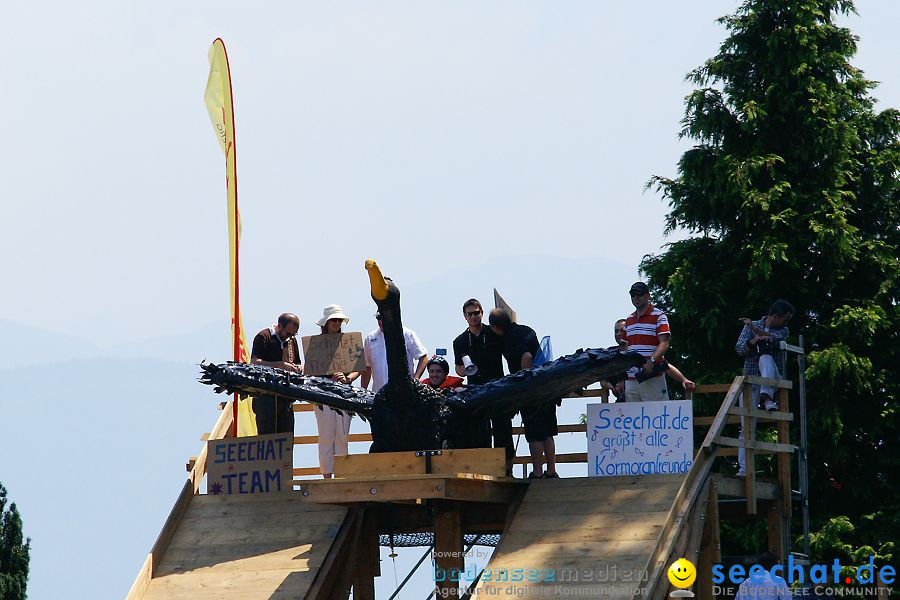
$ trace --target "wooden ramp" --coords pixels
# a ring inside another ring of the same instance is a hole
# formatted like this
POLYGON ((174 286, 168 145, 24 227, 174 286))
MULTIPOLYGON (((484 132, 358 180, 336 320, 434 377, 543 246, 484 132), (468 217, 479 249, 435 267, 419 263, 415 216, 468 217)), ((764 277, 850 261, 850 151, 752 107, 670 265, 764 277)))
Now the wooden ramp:
POLYGON ((646 586, 646 580, 640 581, 662 533, 677 493, 684 479, 684 475, 584 478, 533 481, 504 533, 500 543, 485 571, 474 598, 485 597, 545 598, 550 597, 616 598, 631 600, 635 587, 646 586))
POLYGON ((319 567, 327 555, 347 513, 344 507, 303 502, 299 495, 290 493, 247 496, 194 495, 143 592, 132 596, 143 600, 218 599, 263 599, 302 598, 307 592, 319 567))

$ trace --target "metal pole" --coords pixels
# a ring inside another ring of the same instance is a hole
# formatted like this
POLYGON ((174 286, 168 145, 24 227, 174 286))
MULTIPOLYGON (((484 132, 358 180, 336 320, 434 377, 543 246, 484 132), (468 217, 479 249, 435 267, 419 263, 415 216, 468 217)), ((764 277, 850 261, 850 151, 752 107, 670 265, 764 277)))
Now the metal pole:
POLYGON ((800 429, 801 444, 800 451, 799 473, 801 492, 802 521, 804 536, 804 546, 806 557, 810 558, 810 538, 808 484, 808 455, 806 389, 805 366, 804 338, 800 334, 799 341, 801 351, 798 355, 799 377, 800 429))
POLYGON ((404 580, 400 583, 398 587, 388 600, 394 600, 399 594, 402 589, 412 576, 417 570, 422 563, 429 555, 432 551, 434 546, 432 544, 414 566, 407 575, 404 580))
MULTIPOLYGON (((482 535, 478 535, 464 550, 464 555, 468 553, 475 544, 481 539, 482 535)), ((425 600, 432 600, 437 592, 436 587, 429 595, 425 600)), ((480 578, 480 573, 479 576, 480 578)))

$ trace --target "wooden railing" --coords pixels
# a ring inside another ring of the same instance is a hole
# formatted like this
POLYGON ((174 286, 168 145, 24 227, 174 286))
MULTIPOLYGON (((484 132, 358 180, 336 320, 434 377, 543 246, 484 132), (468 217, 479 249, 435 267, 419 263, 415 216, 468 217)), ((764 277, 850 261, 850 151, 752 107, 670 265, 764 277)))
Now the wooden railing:
MULTIPOLYGON (((742 403, 744 407, 750 407, 750 385, 755 384, 769 384, 782 390, 784 396, 779 396, 780 407, 778 412, 768 412, 749 408, 743 409, 735 405, 725 416, 723 424, 735 424, 743 422, 743 430, 749 434, 744 436, 745 442, 736 438, 724 437, 717 441, 720 456, 735 456, 741 446, 747 448, 747 464, 753 464, 753 457, 758 454, 791 452, 794 448, 785 446, 789 442, 781 440, 782 432, 779 428, 779 442, 775 444, 755 440, 756 420, 785 422, 784 433, 787 434, 787 424, 794 418, 787 411, 787 390, 792 387, 791 381, 777 380, 767 380, 760 377, 745 377, 742 392, 748 400, 742 403)), ((696 395, 729 393, 733 384, 709 384, 697 385, 695 390, 687 395, 687 400, 696 395)), ((587 389, 570 399, 597 398, 601 404, 609 401, 609 389, 587 389)), ((587 463, 587 452, 557 454, 556 463, 587 463)), ((587 433, 587 424, 559 424, 558 433, 587 433)), ((293 473, 295 477, 313 476, 321 474, 318 466, 294 467, 293 473)), ((694 415, 694 427, 710 427, 718 416, 694 415)), ((318 435, 304 435, 294 437, 294 445, 309 445, 318 443, 318 435)), ((348 436, 348 442, 372 442, 371 433, 353 433, 348 436)), ((315 406, 305 403, 294 404, 294 413, 312 412, 315 406)), ((514 464, 524 465, 530 463, 530 456, 515 456, 514 464)), ((524 434, 524 427, 513 427, 513 435, 524 434)), ((747 477, 755 484, 755 474, 747 477)), ((755 500, 752 508, 755 514, 755 500)))

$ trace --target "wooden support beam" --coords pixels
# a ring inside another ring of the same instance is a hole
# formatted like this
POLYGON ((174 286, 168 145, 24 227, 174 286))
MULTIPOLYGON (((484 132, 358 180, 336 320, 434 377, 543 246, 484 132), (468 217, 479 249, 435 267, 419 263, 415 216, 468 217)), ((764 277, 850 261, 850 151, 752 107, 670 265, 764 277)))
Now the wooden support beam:
POLYGON ((440 450, 438 454, 426 457, 411 451, 348 455, 335 456, 335 478, 347 478, 380 474, 386 477, 398 475, 433 474, 455 475, 457 473, 475 473, 497 477, 504 477, 506 472, 503 448, 482 448, 480 449, 452 449, 440 450))
POLYGON ((354 544, 355 556, 353 574, 353 600, 375 600, 375 588, 374 579, 380 575, 380 555, 378 533, 380 528, 377 511, 373 509, 364 509, 362 521, 357 538, 354 544))
POLYGON ((767 451, 770 453, 784 453, 789 454, 795 451, 796 447, 790 444, 780 443, 774 443, 759 441, 741 440, 736 438, 724 437, 720 436, 713 439, 713 443, 724 446, 729 446, 737 448, 744 446, 751 448, 756 451, 767 451))
MULTIPOLYGON (((747 513, 753 515, 757 514, 756 495, 756 476, 755 453, 751 445, 745 443, 745 494, 747 505, 747 513)), ((756 419, 748 414, 741 416, 742 424, 742 440, 747 441, 756 441, 756 419)), ((751 385, 745 381, 742 388, 742 409, 748 409, 753 408, 751 385)), ((734 407, 728 410, 730 414, 734 407)))
POLYGON ((766 514, 767 520, 767 545, 768 551, 778 557, 780 563, 784 564, 786 557, 784 522, 781 512, 782 507, 780 503, 770 503, 766 514))
POLYGON ((434 522, 436 577, 437 598, 448 598, 459 597, 459 591, 458 584, 465 569, 462 522, 460 508, 456 503, 438 501, 434 503, 435 510, 434 522))
POLYGON ((766 378, 759 376, 745 375, 745 381, 750 384, 770 387, 774 387, 788 390, 793 388, 793 384, 792 381, 773 378, 766 378))
POLYGON ((348 511, 347 515, 336 536, 322 564, 316 572, 312 583, 306 595, 304 600, 346 600, 350 591, 353 573, 351 557, 354 543, 362 526, 363 509, 355 508, 348 511))
MULTIPOLYGON (((783 526, 788 535, 790 530, 789 523, 791 512, 791 473, 790 456, 786 454, 779 454, 778 459, 778 475, 782 488, 782 502, 781 515, 785 522, 783 526)), ((777 426, 779 444, 784 445, 789 445, 790 437, 789 424, 786 422, 779 422, 777 426)), ((780 411, 789 411, 789 397, 787 389, 778 389, 778 402, 780 411)))
MULTIPOLYGON (((744 483, 742 479, 718 474, 711 476, 716 480, 718 497, 737 498, 743 498, 745 491, 744 483)), ((776 500, 780 501, 781 497, 781 486, 777 483, 757 480, 757 484, 756 493, 758 501, 771 501, 776 500)))
POLYGON ((716 481, 712 480, 709 487, 708 496, 697 565, 697 595, 700 600, 716 600, 713 592, 712 567, 721 561, 721 553, 719 531, 719 511, 717 485, 716 481))
MULTIPOLYGON (((789 412, 771 411, 760 410, 752 407, 734 407, 728 410, 730 415, 747 416, 752 417, 762 421, 785 421, 789 422, 793 421, 793 414, 789 412)), ((695 417, 695 424, 697 420, 695 417)))

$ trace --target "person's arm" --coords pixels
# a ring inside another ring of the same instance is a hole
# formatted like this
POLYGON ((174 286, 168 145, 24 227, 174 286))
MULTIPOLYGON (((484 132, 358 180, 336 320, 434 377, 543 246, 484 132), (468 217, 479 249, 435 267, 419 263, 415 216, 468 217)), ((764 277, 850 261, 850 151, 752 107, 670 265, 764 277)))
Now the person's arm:
POLYGON ((532 367, 534 359, 532 353, 526 351, 522 356, 520 365, 522 369, 527 369, 532 367))
POLYGON ((371 367, 367 367, 366 370, 361 373, 361 387, 364 389, 368 389, 369 383, 371 379, 372 374, 371 367))
POLYGON ((750 354, 750 349, 749 342, 752 336, 752 330, 745 324, 735 346, 735 350, 738 355, 745 357, 750 354))
POLYGON ((302 373, 302 368, 300 364, 287 363, 283 361, 267 361, 252 355, 251 358, 251 364, 256 364, 278 368, 279 368, 297 373, 302 373))
POLYGON ((676 367, 669 362, 669 367, 667 370, 667 374, 682 385, 686 391, 693 392, 696 388, 696 384, 690 380, 676 367))
POLYGON ((414 379, 419 380, 422 376, 426 368, 428 360, 427 354, 423 354, 423 355, 419 357, 417 366, 415 370, 414 379))
POLYGON ((670 334, 659 334, 659 343, 652 354, 648 359, 643 368, 646 373, 651 373, 655 364, 661 361, 669 347, 670 334))

